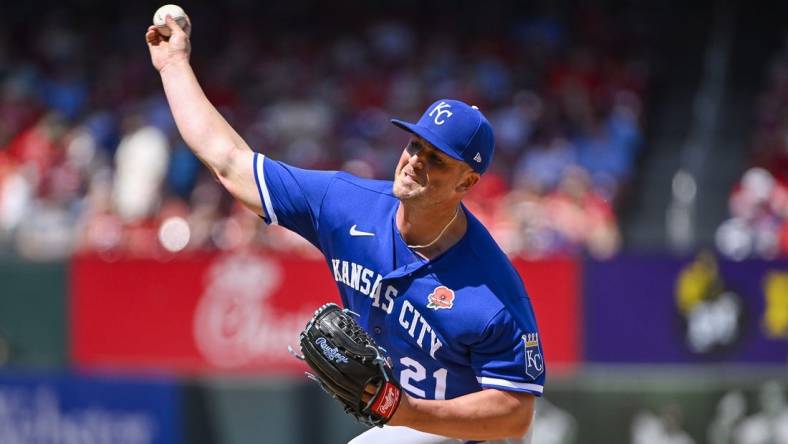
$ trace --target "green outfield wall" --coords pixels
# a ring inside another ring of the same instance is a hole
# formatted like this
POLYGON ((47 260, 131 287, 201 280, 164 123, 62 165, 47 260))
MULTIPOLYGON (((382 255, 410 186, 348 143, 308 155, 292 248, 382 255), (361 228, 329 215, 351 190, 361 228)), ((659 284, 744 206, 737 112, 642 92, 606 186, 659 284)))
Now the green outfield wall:
POLYGON ((24 262, 13 259, 5 258, 0 260, 0 366, 47 368, 45 367, 63 367, 67 362, 67 346, 68 340, 66 327, 67 309, 66 297, 68 268, 66 262, 36 263, 24 262))

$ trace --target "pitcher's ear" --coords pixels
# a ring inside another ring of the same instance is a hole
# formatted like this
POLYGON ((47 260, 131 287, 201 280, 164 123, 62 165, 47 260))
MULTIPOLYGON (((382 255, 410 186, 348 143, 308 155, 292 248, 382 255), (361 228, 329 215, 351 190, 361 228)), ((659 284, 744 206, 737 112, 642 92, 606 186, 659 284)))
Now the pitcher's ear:
POLYGON ((471 172, 467 174, 467 175, 457 187, 458 191, 462 192, 466 192, 472 188, 480 179, 480 175, 475 172, 471 172))

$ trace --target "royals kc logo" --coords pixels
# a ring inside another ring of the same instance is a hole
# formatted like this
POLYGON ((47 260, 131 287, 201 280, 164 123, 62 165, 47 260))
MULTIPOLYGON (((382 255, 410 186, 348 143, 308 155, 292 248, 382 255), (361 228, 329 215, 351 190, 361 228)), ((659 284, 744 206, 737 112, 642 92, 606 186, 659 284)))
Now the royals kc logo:
POLYGON ((544 364, 538 338, 538 333, 528 333, 522 336, 525 347, 525 354, 526 362, 525 373, 534 380, 544 371, 544 364))
POLYGON ((454 113, 448 110, 452 107, 447 103, 442 101, 438 104, 430 111, 429 116, 432 117, 434 116, 434 123, 437 125, 441 125, 445 123, 446 119, 451 118, 454 113))

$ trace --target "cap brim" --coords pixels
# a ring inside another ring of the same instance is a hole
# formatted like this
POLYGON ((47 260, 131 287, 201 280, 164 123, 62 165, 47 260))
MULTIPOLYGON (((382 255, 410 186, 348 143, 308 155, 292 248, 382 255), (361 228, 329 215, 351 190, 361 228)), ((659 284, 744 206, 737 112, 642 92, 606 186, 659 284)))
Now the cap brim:
POLYGON ((411 123, 396 119, 392 119, 391 123, 400 128, 424 139, 441 151, 454 159, 461 161, 465 161, 460 155, 450 148, 448 144, 443 141, 440 137, 427 128, 416 125, 411 123))

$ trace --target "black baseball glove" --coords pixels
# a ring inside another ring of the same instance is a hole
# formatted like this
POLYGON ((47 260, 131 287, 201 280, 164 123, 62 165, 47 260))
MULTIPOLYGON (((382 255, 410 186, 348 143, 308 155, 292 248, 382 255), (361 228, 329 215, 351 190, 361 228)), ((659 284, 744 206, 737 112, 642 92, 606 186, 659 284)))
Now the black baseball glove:
POLYGON ((300 335, 300 345, 303 356, 292 353, 297 357, 306 361, 315 373, 307 373, 308 377, 318 383, 328 393, 342 403, 346 412, 365 424, 376 426, 382 426, 393 416, 399 405, 402 389, 392 376, 392 370, 383 355, 384 351, 355 320, 356 314, 342 309, 335 304, 329 303, 319 308, 300 335))

